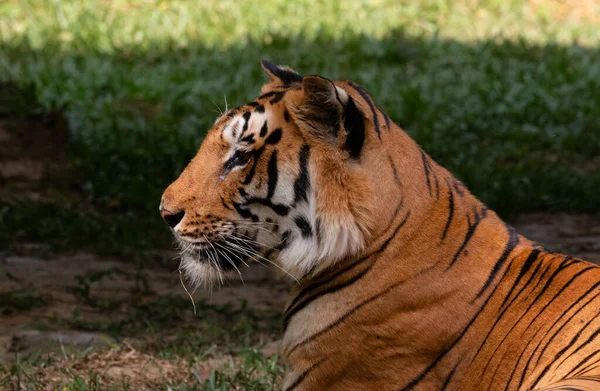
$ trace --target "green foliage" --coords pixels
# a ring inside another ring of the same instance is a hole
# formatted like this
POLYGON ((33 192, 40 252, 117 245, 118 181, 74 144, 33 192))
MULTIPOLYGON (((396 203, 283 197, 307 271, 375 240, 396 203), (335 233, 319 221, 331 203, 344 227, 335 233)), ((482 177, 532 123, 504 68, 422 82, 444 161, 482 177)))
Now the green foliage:
POLYGON ((77 249, 89 249, 101 254, 114 254, 146 248, 169 247, 171 240, 168 230, 163 227, 158 214, 147 215, 139 210, 96 210, 92 209, 82 210, 76 204, 26 201, 18 201, 11 203, 0 203, 0 246, 5 248, 28 241, 45 243, 50 246, 49 251, 55 251, 77 249))

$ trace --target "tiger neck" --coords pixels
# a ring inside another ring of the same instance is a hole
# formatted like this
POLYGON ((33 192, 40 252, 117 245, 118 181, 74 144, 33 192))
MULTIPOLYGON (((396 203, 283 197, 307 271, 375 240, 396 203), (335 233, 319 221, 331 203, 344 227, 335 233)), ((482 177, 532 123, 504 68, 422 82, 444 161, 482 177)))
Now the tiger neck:
MULTIPOLYGON (((388 324, 393 319, 395 331, 394 338, 403 334, 403 340, 394 343, 410 345, 424 338, 449 343, 452 338, 465 324, 479 303, 494 287, 500 270, 519 247, 531 243, 518 235, 495 214, 472 195, 448 171, 435 164, 416 144, 413 152, 394 154, 395 158, 389 158, 389 172, 395 183, 394 188, 380 192, 383 204, 389 206, 379 212, 378 221, 386 221, 375 233, 363 253, 358 256, 349 258, 317 276, 305 279, 292 295, 284 315, 284 359, 298 363, 302 361, 304 352, 313 358, 321 353, 324 357, 337 349, 335 343, 328 344, 320 340, 320 348, 316 350, 312 342, 325 337, 335 329, 352 329, 361 324, 388 324), (404 172, 403 167, 408 167, 414 171, 415 161, 422 162, 420 180, 404 172), (441 323, 435 327, 430 326, 432 321, 441 323), (423 327, 428 333, 418 333, 423 327)), ((434 354, 430 351, 422 354, 434 354)))

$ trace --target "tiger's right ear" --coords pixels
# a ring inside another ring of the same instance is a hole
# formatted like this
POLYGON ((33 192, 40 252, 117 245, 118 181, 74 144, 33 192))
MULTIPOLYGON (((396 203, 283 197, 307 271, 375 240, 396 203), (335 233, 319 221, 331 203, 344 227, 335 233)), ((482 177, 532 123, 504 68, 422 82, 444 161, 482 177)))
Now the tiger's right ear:
POLYGON ((299 74, 291 68, 284 66, 279 66, 265 60, 261 60, 261 65, 263 69, 272 82, 279 82, 283 84, 291 84, 295 82, 302 82, 303 76, 299 74))
POLYGON ((336 143, 338 147, 345 150, 354 158, 359 158, 365 139, 365 130, 364 117, 350 95, 342 88, 334 84, 331 80, 318 76, 305 76, 302 82, 304 97, 303 102, 297 107, 297 116, 309 132, 322 139, 328 139, 336 143))

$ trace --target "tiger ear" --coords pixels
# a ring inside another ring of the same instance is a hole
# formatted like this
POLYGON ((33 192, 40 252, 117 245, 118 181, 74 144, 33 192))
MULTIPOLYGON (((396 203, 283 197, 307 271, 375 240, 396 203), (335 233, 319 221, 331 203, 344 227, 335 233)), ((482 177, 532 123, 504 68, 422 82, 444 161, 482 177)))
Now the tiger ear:
POLYGON ((294 70, 288 67, 284 66, 279 66, 265 60, 261 60, 261 65, 264 71, 270 79, 272 81, 276 82, 280 82, 284 84, 290 84, 296 82, 302 82, 303 77, 294 70))
POLYGON ((307 127, 313 135, 336 142, 339 147, 347 151, 354 158, 359 158, 365 138, 364 118, 351 96, 342 88, 334 84, 331 80, 318 76, 305 76, 302 82, 304 93, 304 100, 298 108, 298 117, 307 127))

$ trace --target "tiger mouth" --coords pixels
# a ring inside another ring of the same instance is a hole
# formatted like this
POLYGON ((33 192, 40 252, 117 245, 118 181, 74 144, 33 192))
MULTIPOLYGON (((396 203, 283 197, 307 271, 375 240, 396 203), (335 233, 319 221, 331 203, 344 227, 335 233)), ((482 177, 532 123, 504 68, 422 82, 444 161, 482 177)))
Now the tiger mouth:
POLYGON ((242 265, 247 265, 247 262, 252 258, 251 254, 256 252, 257 248, 236 248, 229 243, 224 241, 201 243, 187 243, 183 245, 182 255, 192 259, 193 261, 205 264, 223 271, 230 271, 238 269, 242 265))

